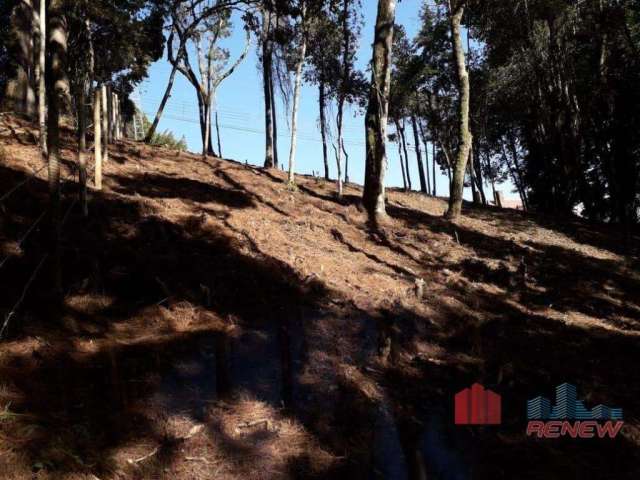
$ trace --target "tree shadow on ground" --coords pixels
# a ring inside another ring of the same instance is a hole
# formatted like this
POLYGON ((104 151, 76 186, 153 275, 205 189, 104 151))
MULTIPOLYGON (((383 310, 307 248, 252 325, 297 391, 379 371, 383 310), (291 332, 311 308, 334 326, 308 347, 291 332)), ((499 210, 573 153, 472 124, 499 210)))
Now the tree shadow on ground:
MULTIPOLYGON (((115 179, 121 194, 94 193, 89 221, 72 213, 64 230, 65 304, 54 310, 45 296, 47 277, 37 278, 18 319, 10 328, 12 350, 0 366, 0 378, 14 390, 11 411, 30 415, 16 419, 10 431, 24 436, 13 445, 28 468, 39 462, 54 474, 116 475, 118 451, 138 459, 159 447, 158 454, 125 470, 130 479, 175 475, 186 454, 220 456, 220 465, 206 465, 205 479, 225 474, 331 478, 419 477, 423 469, 433 478, 540 478, 560 473, 572 478, 637 478, 640 461, 634 432, 640 381, 633 366, 638 357, 635 331, 610 330, 597 325, 568 325, 535 309, 542 286, 560 310, 598 313, 603 306, 588 307, 588 300, 610 281, 629 302, 638 284, 613 263, 542 245, 524 246, 466 229, 420 212, 390 209, 391 214, 415 227, 455 237, 454 227, 462 244, 492 262, 523 256, 528 267, 524 285, 510 283, 514 274, 464 260, 454 263, 432 258, 427 265, 432 270, 454 269, 463 278, 444 282, 441 291, 426 294, 433 315, 421 315, 397 302, 382 309, 364 310, 350 307, 347 299, 314 278, 304 278, 289 264, 266 254, 251 238, 234 228, 222 214, 215 223, 201 214, 207 206, 164 218, 153 206, 121 193, 144 192, 145 196, 251 208, 257 202, 284 216, 291 215, 219 167, 214 173, 232 188, 228 190, 159 175, 115 179), (548 392, 563 381, 574 382, 589 405, 604 403, 624 407, 630 432, 612 441, 546 443, 525 438, 524 413, 527 399, 548 392), (452 395, 478 380, 502 394, 505 422, 494 429, 453 426, 452 395), (585 270, 594 284, 572 293, 562 279, 585 270), (206 429, 188 447, 184 431, 172 423, 181 417, 187 425, 204 424, 206 429), (245 420, 263 419, 277 419, 277 431, 244 426, 245 420), (279 437, 277 448, 292 448, 283 461, 267 462, 279 437), (301 433, 290 433, 286 424, 300 425, 301 433), (239 428, 257 428, 242 435, 233 432, 239 428), (237 466, 242 460, 250 465, 249 470, 237 466)), ((46 186, 40 179, 33 184, 33 202, 17 199, 10 206, 14 225, 2 233, 14 240, 44 207, 46 186)), ((11 298, 19 295, 30 266, 47 245, 43 238, 7 265, 11 298)), ((389 248, 414 264, 416 260, 397 238, 372 238, 363 232, 366 247, 340 242, 404 275, 413 273, 367 249, 366 244, 389 248)), ((631 312, 607 300, 617 316, 631 312)))
POLYGON ((412 226, 425 227, 432 231, 446 234, 459 241, 461 245, 472 250, 475 258, 464 258, 454 261, 430 262, 431 266, 438 269, 447 268, 461 273, 471 281, 492 284, 502 289, 513 289, 520 286, 523 291, 522 303, 535 310, 542 310, 550 307, 564 313, 579 312, 589 316, 603 318, 615 326, 626 325, 636 329, 640 326, 640 304, 632 291, 640 291, 640 279, 639 272, 618 261, 588 256, 574 249, 528 241, 523 244, 510 240, 490 236, 477 230, 472 230, 459 224, 455 225, 435 216, 402 207, 389 207, 389 214, 412 226), (508 264, 520 264, 516 272, 508 264))
POLYGON ((244 190, 223 188, 188 178, 175 178, 164 175, 145 173, 135 177, 125 177, 118 175, 111 175, 109 180, 118 184, 112 189, 120 194, 131 195, 136 193, 146 197, 155 198, 177 198, 199 203, 218 203, 230 208, 250 208, 256 206, 251 197, 244 190))

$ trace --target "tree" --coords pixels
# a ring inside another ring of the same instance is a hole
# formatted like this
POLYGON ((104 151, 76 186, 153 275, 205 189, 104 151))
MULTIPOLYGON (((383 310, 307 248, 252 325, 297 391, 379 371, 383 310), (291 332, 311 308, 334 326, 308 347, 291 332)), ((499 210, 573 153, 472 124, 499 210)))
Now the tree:
POLYGON ((38 0, 38 12, 34 20, 37 20, 38 55, 38 59, 36 67, 36 75, 38 86, 38 115, 39 137, 40 147, 42 152, 46 157, 47 151, 46 124, 46 81, 45 77, 46 63, 46 0, 38 0))
POLYGON ((384 178, 387 160, 386 155, 386 133, 391 74, 391 60, 396 4, 395 0, 378 0, 378 7, 373 47, 371 84, 369 96, 369 102, 365 118, 366 140, 366 150, 365 181, 363 195, 363 203, 368 214, 370 224, 375 228, 386 218, 384 178))
POLYGON ((295 182, 295 159, 297 136, 297 117, 302 77, 302 71, 306 56, 307 46, 307 35, 306 26, 307 6, 305 0, 300 0, 300 19, 298 27, 298 35, 300 44, 297 62, 296 61, 295 83, 294 98, 291 116, 291 141, 289 159, 288 181, 292 186, 295 182))
POLYGON ((465 8, 466 0, 449 0, 449 13, 454 62, 456 66, 456 79, 459 92, 458 111, 458 119, 459 127, 458 131, 459 141, 458 149, 452 170, 453 175, 448 209, 444 216, 450 219, 454 219, 460 216, 463 198, 465 172, 470 153, 472 142, 472 137, 469 126, 470 85, 461 35, 461 23, 465 8))
POLYGON ((195 90, 198 102, 202 142, 202 156, 213 154, 211 135, 211 111, 217 90, 221 83, 233 73, 238 66, 246 57, 250 44, 250 32, 245 28, 246 38, 244 50, 233 64, 227 68, 227 64, 230 56, 228 50, 218 47, 218 41, 229 36, 231 32, 230 10, 226 8, 214 8, 210 5, 197 0, 191 0, 190 5, 185 5, 172 11, 172 28, 176 35, 178 55, 174 53, 173 31, 167 44, 169 62, 191 83, 195 90), (193 43, 197 51, 199 76, 196 74, 191 64, 187 46, 188 42, 193 43))
POLYGON ((305 80, 310 83, 315 83, 318 87, 318 100, 319 124, 322 142, 324 175, 325 180, 330 180, 328 152, 328 145, 330 133, 330 127, 327 114, 327 109, 334 96, 340 76, 340 52, 342 45, 339 33, 340 25, 330 6, 329 2, 322 2, 316 14, 308 19, 308 32, 309 36, 308 47, 309 58, 308 67, 305 72, 305 80))
POLYGON ((64 2, 60 0, 51 0, 49 7, 49 34, 48 39, 49 61, 47 67, 47 89, 49 110, 48 115, 48 181, 50 201, 49 221, 50 227, 50 256, 52 264, 53 288, 57 295, 62 295, 62 284, 60 262, 60 227, 60 130, 59 126, 61 113, 70 96, 69 85, 66 69, 67 53, 67 24, 64 14, 64 2))

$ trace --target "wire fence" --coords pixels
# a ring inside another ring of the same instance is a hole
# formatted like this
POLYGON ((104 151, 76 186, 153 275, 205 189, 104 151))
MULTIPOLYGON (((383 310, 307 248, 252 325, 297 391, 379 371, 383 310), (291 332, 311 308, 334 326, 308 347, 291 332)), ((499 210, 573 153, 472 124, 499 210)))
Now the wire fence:
MULTIPOLYGON (((41 256, 39 261, 31 273, 21 292, 21 294, 13 306, 4 317, 2 325, 0 328, 0 341, 2 340, 12 318, 15 317, 26 297, 31 286, 41 271, 50 253, 46 253, 41 256)), ((72 162, 67 173, 61 180, 60 190, 61 196, 66 193, 73 196, 72 200, 61 218, 60 229, 62 231, 74 207, 79 202, 79 195, 73 195, 73 190, 64 193, 64 190, 67 185, 71 186, 79 185, 79 178, 80 166, 72 162)), ((29 173, 28 177, 22 180, 12 187, 0 197, 0 205, 20 189, 36 178, 38 174, 48 167, 46 162, 43 166, 29 173)), ((17 250, 21 250, 26 241, 42 222, 50 210, 48 205, 31 224, 17 241, 17 250)), ((86 179, 88 180, 95 170, 95 164, 86 169, 86 179)), ((13 255, 7 254, 0 263, 1 270, 13 255)), ((1 117, 5 112, 0 112, 1 117)))

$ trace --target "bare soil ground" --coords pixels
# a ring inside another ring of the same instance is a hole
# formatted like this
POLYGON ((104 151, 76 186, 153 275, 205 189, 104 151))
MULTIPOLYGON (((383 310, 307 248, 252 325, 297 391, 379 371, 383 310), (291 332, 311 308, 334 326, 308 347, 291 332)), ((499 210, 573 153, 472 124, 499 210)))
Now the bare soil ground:
POLYGON ((63 152, 63 269, 64 299, 59 306, 52 299, 48 257, 25 293, 25 286, 46 254, 46 217, 20 242, 47 207, 46 170, 35 145, 32 125, 6 115, 0 118, 0 196, 25 179, 30 181, 0 203, 0 310, 2 323, 24 293, 0 344, 0 479, 39 479, 430 478, 450 479, 640 478, 640 282, 639 239, 574 219, 549 219, 511 210, 466 206, 464 217, 454 223, 441 219, 446 201, 414 193, 388 192, 389 223, 380 232, 371 232, 359 207, 360 187, 348 184, 344 198, 335 199, 335 184, 310 177, 298 177, 298 189, 288 188, 284 173, 127 142, 114 145, 104 171, 104 190, 90 192, 89 218, 84 220, 76 202, 75 153, 71 134, 63 152), (624 408, 625 427, 616 439, 545 440, 526 438, 526 400, 542 394, 552 398, 555 386, 566 381, 578 385, 578 395, 589 407, 601 403, 624 408), (465 427, 453 425, 453 394, 477 381, 502 395, 503 425, 488 427, 465 427))

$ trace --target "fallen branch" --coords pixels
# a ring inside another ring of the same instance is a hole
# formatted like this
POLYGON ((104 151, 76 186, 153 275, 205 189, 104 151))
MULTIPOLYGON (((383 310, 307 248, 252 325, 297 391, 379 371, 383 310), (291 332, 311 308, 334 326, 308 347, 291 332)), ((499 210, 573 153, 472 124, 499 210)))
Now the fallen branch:
POLYGON ((128 459, 127 462, 132 465, 135 465, 153 456, 158 453, 159 449, 157 446, 153 451, 146 455, 137 459, 128 459))

